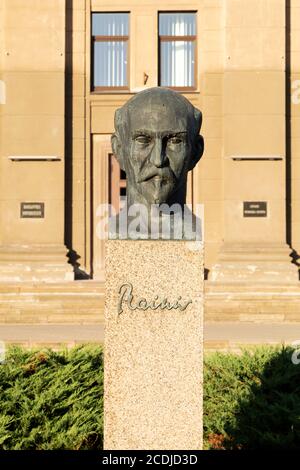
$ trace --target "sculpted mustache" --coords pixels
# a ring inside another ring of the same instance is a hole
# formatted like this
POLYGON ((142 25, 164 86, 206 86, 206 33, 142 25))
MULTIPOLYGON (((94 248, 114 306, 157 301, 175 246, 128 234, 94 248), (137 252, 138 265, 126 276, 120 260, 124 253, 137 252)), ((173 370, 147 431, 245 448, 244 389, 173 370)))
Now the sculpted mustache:
POLYGON ((154 168, 150 170, 148 170, 143 174, 141 174, 141 175, 137 182, 140 183, 148 180, 156 176, 158 176, 163 179, 174 179, 174 175, 173 174, 169 169, 162 169, 154 168))

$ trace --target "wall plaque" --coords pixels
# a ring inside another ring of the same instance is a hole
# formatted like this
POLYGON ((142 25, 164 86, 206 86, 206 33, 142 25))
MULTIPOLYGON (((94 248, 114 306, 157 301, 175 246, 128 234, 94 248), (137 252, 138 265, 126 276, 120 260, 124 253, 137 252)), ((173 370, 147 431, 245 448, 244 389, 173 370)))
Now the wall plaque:
POLYGON ((20 213, 21 218, 44 218, 44 203, 40 202, 21 202, 20 213))
POLYGON ((243 204, 243 216, 246 217, 266 217, 267 215, 267 202, 265 201, 244 201, 243 204))

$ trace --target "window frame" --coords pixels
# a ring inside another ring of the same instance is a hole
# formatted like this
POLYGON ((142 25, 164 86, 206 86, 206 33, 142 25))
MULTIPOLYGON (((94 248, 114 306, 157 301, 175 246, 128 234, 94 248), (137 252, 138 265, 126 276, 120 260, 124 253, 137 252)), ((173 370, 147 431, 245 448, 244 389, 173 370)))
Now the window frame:
POLYGON ((197 22, 197 15, 198 11, 194 10, 159 10, 157 15, 158 27, 157 29, 158 33, 158 86, 162 86, 161 83, 161 43, 164 42, 185 41, 189 41, 193 42, 194 46, 194 85, 185 87, 181 86, 163 86, 175 91, 184 92, 193 92, 197 90, 198 53, 198 46, 197 37, 198 33, 197 22), (159 30, 159 15, 166 13, 193 13, 195 16, 195 29, 196 34, 189 36, 186 35, 184 36, 160 35, 159 30))
MULTIPOLYGON (((130 31, 130 11, 91 11, 91 24, 92 26, 93 14, 128 14, 128 30, 129 34, 125 36, 95 35, 91 34, 91 93, 98 93, 110 91, 115 92, 121 91, 121 92, 130 90, 130 31), (95 42, 127 42, 127 55, 126 74, 126 78, 127 86, 94 86, 94 46, 95 42)), ((92 28, 91 31, 92 34, 92 28)))

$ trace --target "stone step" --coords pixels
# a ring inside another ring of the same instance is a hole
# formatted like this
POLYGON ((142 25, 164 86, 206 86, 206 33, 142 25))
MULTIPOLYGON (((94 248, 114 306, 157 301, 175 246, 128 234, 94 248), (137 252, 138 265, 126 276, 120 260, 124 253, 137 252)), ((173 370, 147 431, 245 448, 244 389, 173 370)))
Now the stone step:
POLYGON ((212 282, 223 283, 241 283, 246 282, 259 284, 261 282, 280 285, 283 279, 286 284, 290 283, 296 285, 299 281, 299 272, 298 268, 290 263, 268 262, 243 262, 224 262, 214 265, 213 269, 210 275, 210 279, 212 282))
POLYGON ((0 250, 0 256, 3 253, 13 253, 19 254, 31 252, 48 253, 66 253, 68 250, 64 245, 60 244, 34 244, 26 245, 10 244, 8 245, 1 245, 0 250))
MULTIPOLYGON (((233 309, 226 311, 220 309, 217 311, 212 311, 208 308, 206 308, 205 313, 205 320, 211 322, 240 322, 263 323, 267 323, 271 325, 273 323, 280 323, 284 324, 289 323, 298 323, 300 328, 300 316, 299 311, 295 313, 291 313, 287 311, 284 313, 276 313, 272 312, 266 313, 258 312, 246 312, 243 310, 233 309)), ((299 330, 299 339, 300 337, 300 329, 299 330)))
POLYGON ((104 311, 104 284, 94 281, 76 281, 70 282, 64 281, 62 282, 41 282, 0 283, 0 324, 14 323, 27 324, 53 324, 57 323, 62 324, 102 324, 104 311))
MULTIPOLYGON (((0 324, 16 323, 25 324, 77 324, 103 324, 105 296, 104 284, 99 281, 82 281, 47 283, 24 282, 20 283, 0 283, 0 324)), ((288 284, 276 285, 272 284, 228 283, 221 283, 205 281, 205 320, 215 322, 226 321, 275 322, 300 322, 300 283, 294 285, 288 284)))
POLYGON ((270 295, 274 293, 280 296, 283 294, 294 296, 300 295, 300 282, 292 284, 287 284, 281 283, 280 285, 266 282, 265 283, 241 282, 217 282, 205 281, 205 293, 210 295, 223 295, 223 293, 230 294, 247 293, 251 293, 251 295, 259 295, 259 293, 265 293, 265 295, 270 295))
POLYGON ((223 243, 221 252, 226 252, 224 253, 231 252, 229 253, 238 252, 243 253, 247 252, 251 253, 266 252, 272 252, 276 253, 280 252, 285 253, 291 253, 291 248, 287 244, 277 243, 269 243, 269 242, 265 244, 260 242, 258 243, 253 243, 249 242, 245 243, 233 243, 223 243))
POLYGON ((292 265, 292 260, 286 252, 284 253, 267 251, 263 251, 255 253, 248 251, 244 251, 242 252, 223 252, 219 254, 219 261, 224 262, 224 261, 233 262, 240 261, 244 262, 249 261, 249 262, 253 261, 262 262, 276 262, 281 261, 285 263, 291 263, 292 265))
POLYGON ((68 325, 91 325, 95 324, 102 325, 104 324, 104 319, 102 315, 98 313, 84 314, 82 312, 75 314, 71 312, 68 315, 68 312, 62 311, 61 314, 51 315, 51 313, 47 314, 37 314, 37 312, 29 312, 26 314, 20 314, 14 313, 6 317, 1 317, 0 324, 0 329, 2 324, 3 325, 13 324, 11 323, 22 325, 53 325, 57 324, 68 325))
POLYGON ((268 271, 268 269, 285 272, 290 270, 295 271, 299 268, 292 263, 287 262, 287 260, 283 260, 283 261, 279 263, 278 260, 254 260, 254 259, 247 261, 239 259, 238 261, 229 260, 219 262, 213 266, 215 270, 218 268, 224 270, 232 270, 232 271, 241 269, 256 270, 260 269, 264 271, 268 271))
POLYGON ((70 281, 52 282, 33 282, 29 281, 11 283, 9 282, 4 282, 0 283, 0 293, 15 293, 24 292, 36 294, 37 293, 65 293, 66 295, 70 293, 80 293, 84 292, 88 294, 90 293, 103 294, 104 292, 104 284, 100 282, 91 280, 87 280, 83 281, 76 281, 68 282, 70 281))
POLYGON ((289 284, 261 283, 257 284, 248 282, 233 283, 211 282, 205 282, 205 317, 207 321, 246 321, 261 322, 265 321, 270 322, 300 322, 300 283, 289 284))
POLYGON ((70 281, 74 280, 74 269, 68 261, 67 252, 67 248, 63 245, 34 245, 30 246, 26 245, 19 246, 15 245, 2 245, 0 248, 0 282, 46 281, 61 281, 66 280, 70 281))

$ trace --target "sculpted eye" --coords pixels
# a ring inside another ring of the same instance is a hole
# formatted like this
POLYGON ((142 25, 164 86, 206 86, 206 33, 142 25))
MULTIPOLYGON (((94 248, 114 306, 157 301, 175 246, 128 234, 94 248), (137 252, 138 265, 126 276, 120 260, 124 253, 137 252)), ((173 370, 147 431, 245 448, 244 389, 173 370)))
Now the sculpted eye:
POLYGON ((145 135, 139 135, 135 137, 135 141, 141 144, 146 144, 150 143, 151 139, 149 136, 145 135))
POLYGON ((174 144, 179 144, 183 142, 181 141, 183 141, 181 137, 175 136, 171 137, 170 137, 168 141, 169 143, 174 144))

